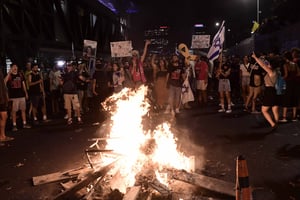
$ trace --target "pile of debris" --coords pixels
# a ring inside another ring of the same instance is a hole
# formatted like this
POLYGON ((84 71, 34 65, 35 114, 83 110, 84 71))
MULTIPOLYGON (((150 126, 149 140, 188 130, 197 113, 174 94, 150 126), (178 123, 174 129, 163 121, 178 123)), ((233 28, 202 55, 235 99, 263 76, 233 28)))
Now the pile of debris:
MULTIPOLYGON (((79 168, 69 170, 35 177, 33 177, 33 185, 36 186, 53 182, 59 182, 63 188, 63 192, 57 195, 54 199, 59 200, 71 199, 104 200, 143 200, 168 199, 172 200, 179 199, 196 199, 200 200, 205 199, 234 199, 235 193, 235 184, 196 173, 190 173, 183 170, 171 169, 165 168, 159 171, 164 180, 168 180, 168 183, 164 183, 156 177, 155 170, 160 166, 155 166, 151 163, 147 163, 143 165, 143 171, 135 175, 135 185, 126 189, 126 193, 122 193, 117 189, 119 181, 122 180, 120 170, 116 167, 122 156, 114 153, 113 150, 101 149, 101 145, 99 145, 99 141, 105 141, 105 138, 96 138, 91 141, 95 141, 85 152, 89 163, 79 168), (98 158, 110 156, 115 161, 104 165, 98 158)), ((193 156, 190 161, 193 162, 193 156)))

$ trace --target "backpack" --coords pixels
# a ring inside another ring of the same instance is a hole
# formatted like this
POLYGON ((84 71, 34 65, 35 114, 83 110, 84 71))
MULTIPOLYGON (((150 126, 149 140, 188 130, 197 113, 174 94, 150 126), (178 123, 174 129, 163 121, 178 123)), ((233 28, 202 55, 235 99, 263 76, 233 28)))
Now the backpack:
POLYGON ((286 83, 282 75, 281 74, 280 70, 276 70, 277 76, 277 78, 275 84, 276 94, 279 95, 283 95, 285 92, 286 87, 286 83))

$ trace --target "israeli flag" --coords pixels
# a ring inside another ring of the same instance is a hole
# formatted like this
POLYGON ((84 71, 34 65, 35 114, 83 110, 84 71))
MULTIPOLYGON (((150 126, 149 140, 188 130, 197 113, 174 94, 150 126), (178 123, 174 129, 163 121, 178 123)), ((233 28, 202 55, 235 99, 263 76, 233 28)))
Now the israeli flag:
POLYGON ((193 92, 190 85, 189 80, 189 72, 187 72, 187 75, 183 83, 182 88, 181 99, 181 103, 184 104, 188 102, 194 101, 194 97, 193 92))
POLYGON ((219 57, 219 55, 221 52, 223 48, 223 44, 225 39, 225 27, 224 25, 225 21, 223 21, 220 28, 214 37, 213 40, 212 44, 207 55, 208 59, 212 62, 219 57))

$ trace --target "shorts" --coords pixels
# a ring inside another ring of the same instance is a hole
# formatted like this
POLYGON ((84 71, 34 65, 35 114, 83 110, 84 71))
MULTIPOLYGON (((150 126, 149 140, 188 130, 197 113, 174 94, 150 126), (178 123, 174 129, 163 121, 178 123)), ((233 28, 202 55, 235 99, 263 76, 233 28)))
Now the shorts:
POLYGON ((65 106, 64 106, 66 110, 68 110, 72 109, 72 106, 74 110, 80 109, 80 105, 79 101, 78 96, 77 94, 64 94, 64 100, 65 106))
POLYGON ((207 81, 205 84, 205 80, 197 80, 196 83, 196 89, 199 90, 207 90, 207 84, 208 86, 207 81))
POLYGON ((20 97, 22 98, 11 98, 12 104, 12 111, 15 112, 20 111, 18 110, 25 111, 26 109, 26 101, 25 97, 20 97))
POLYGON ((229 79, 220 79, 219 82, 218 91, 221 92, 230 92, 231 90, 230 83, 229 79))
POLYGON ((279 98, 276 94, 276 91, 274 87, 265 87, 263 99, 262 105, 265 106, 270 107, 274 106, 278 106, 279 104, 279 98))
POLYGON ((59 89, 55 89, 57 90, 52 90, 51 92, 51 96, 52 98, 57 100, 61 97, 61 93, 59 89))
POLYGON ((42 106, 44 103, 45 102, 41 101, 43 97, 40 95, 32 95, 34 96, 30 96, 30 99, 33 107, 36 108, 41 104, 42 106))
POLYGON ((8 105, 6 104, 0 104, 0 112, 4 112, 8 110, 8 105))
POLYGON ((250 80, 250 76, 242 76, 241 83, 242 86, 249 86, 250 80))

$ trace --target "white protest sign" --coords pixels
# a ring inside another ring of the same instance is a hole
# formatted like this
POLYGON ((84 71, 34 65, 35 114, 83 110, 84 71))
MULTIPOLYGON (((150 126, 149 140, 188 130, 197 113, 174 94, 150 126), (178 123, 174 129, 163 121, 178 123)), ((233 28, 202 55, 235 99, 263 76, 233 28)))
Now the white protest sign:
POLYGON ((131 56, 132 48, 133 50, 132 46, 132 42, 130 41, 119 41, 117 42, 110 42, 111 52, 111 57, 129 57, 131 56))

